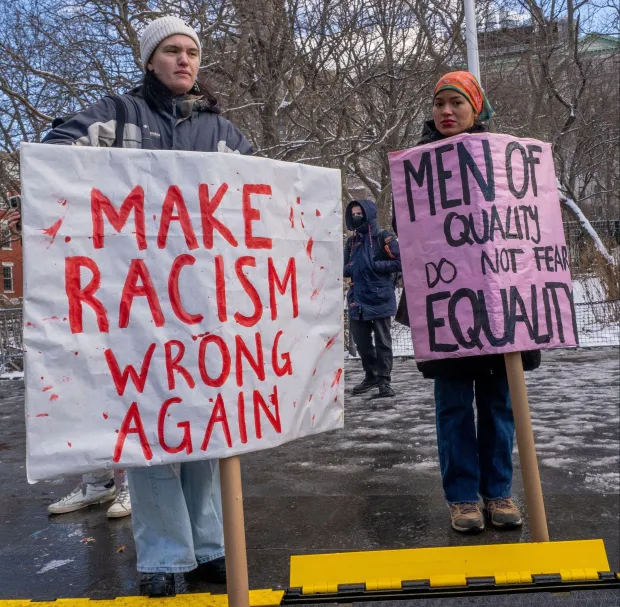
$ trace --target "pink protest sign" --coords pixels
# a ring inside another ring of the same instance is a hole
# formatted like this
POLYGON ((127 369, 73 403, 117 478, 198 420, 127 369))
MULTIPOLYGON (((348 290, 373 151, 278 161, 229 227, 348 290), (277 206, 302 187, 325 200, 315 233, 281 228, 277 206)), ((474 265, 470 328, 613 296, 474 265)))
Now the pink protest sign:
POLYGON ((471 135, 466 134, 389 155, 404 279, 416 359, 424 360, 572 346, 578 345, 569 264, 550 144, 531 139, 519 139, 506 135, 485 134, 471 135))

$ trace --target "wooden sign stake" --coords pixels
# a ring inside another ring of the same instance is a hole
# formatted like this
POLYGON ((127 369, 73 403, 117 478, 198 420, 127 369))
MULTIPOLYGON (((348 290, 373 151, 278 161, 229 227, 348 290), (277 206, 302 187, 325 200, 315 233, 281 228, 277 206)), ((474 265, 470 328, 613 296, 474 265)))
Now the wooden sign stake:
POLYGON ((219 460, 220 470, 224 535, 225 548, 228 602, 229 607, 249 607, 249 587, 242 490, 240 461, 238 455, 219 460))
POLYGON ((549 538, 543 497, 532 427, 526 387, 521 356, 521 352, 513 352, 504 355, 514 418, 516 434, 526 502, 529 518, 531 537, 534 542, 548 542, 549 538))

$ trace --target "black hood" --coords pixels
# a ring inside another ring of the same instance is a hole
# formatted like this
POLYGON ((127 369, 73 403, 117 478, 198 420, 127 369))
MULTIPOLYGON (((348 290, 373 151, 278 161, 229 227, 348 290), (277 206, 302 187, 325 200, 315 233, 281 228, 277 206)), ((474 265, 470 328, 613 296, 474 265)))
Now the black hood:
POLYGON ((369 225, 372 231, 376 228, 377 212, 376 204, 370 200, 351 200, 347 206, 345 213, 345 221, 347 229, 351 231, 355 231, 352 221, 352 207, 357 205, 361 207, 366 221, 365 225, 369 225))

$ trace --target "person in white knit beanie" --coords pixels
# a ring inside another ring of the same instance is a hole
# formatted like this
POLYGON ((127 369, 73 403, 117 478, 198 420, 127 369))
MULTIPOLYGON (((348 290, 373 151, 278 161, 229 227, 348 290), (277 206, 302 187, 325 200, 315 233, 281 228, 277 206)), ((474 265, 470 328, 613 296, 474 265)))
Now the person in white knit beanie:
MULTIPOLYGON (((252 154, 252 146, 237 127, 222 116, 216 99, 205 83, 197 80, 201 55, 199 38, 194 30, 176 17, 167 16, 155 20, 146 27, 139 42, 145 77, 139 85, 124 94, 104 97, 79 113, 61 119, 43 139, 46 144, 128 148, 148 150, 155 154, 172 150, 195 152, 252 154)), ((187 573, 187 583, 226 583, 226 574, 218 460, 207 459, 132 468, 126 471, 131 497, 131 514, 136 551, 140 594, 153 597, 172 596, 176 593, 175 574, 187 573)), ((85 477, 81 489, 69 495, 71 503, 60 506, 76 509, 114 497, 114 488, 104 486, 100 491, 92 478, 85 477)), ((191 437, 189 433, 184 439, 188 444, 180 447, 191 453, 191 437)), ((165 155, 160 162, 166 162, 172 157, 165 155)))
POLYGON ((201 46, 197 33, 181 19, 173 16, 165 16, 152 21, 143 31, 140 41, 140 54, 145 72, 150 71, 175 95, 187 93, 193 87, 197 77, 201 59, 201 46))

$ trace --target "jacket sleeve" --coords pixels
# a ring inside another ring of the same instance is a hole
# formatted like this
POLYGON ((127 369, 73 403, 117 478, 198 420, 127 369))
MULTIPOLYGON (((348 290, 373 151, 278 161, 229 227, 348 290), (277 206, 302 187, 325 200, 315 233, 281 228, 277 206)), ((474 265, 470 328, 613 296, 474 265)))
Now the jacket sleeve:
POLYGON ((225 139, 218 141, 218 152, 239 153, 239 154, 250 155, 254 153, 253 148, 243 135, 240 130, 235 127, 231 122, 227 121, 228 125, 225 134, 225 139))
POLYGON ((391 203, 392 219, 392 228, 394 233, 398 238, 398 230, 396 217, 395 210, 395 206, 393 194, 392 195, 391 203))
POLYGON ((398 240, 392 236, 384 243, 383 250, 384 259, 373 261, 373 270, 378 273, 394 273, 402 271, 399 246, 398 240))
POLYGON ((113 147, 116 135, 116 109, 112 99, 104 97, 92 106, 72 117, 64 123, 51 131, 43 138, 42 143, 47 143, 61 145, 75 145, 101 147, 113 147))
POLYGON ((343 276, 346 278, 352 278, 352 266, 350 257, 351 249, 350 245, 351 237, 349 237, 346 242, 344 248, 344 265, 343 276))

